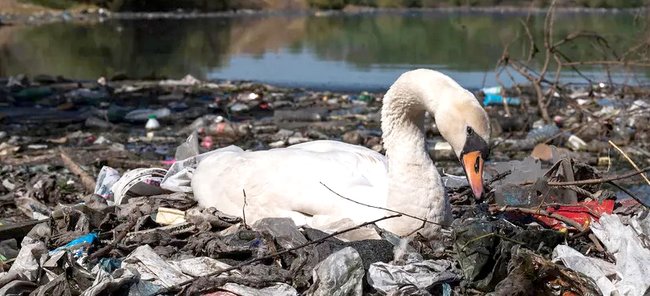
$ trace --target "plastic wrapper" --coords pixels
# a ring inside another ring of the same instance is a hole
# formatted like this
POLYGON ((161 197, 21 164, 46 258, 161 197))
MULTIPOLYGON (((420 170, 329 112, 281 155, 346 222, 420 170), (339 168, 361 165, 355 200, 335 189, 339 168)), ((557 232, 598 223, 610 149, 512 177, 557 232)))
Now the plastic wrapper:
POLYGON ((112 168, 107 166, 103 166, 99 173, 97 178, 96 185, 94 193, 103 197, 108 200, 113 200, 113 192, 110 188, 120 179, 120 175, 118 171, 112 168))

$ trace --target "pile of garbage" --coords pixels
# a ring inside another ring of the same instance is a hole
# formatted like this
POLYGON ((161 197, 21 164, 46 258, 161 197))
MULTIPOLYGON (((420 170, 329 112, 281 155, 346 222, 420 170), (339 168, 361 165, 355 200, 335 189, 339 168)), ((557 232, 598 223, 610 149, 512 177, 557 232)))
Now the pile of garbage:
POLYGON ((244 217, 227 216, 214 208, 200 208, 193 199, 189 181, 193 168, 213 150, 233 144, 252 150, 276 148, 318 139, 337 139, 383 152, 379 122, 381 94, 317 92, 244 82, 200 81, 188 75, 180 80, 134 81, 101 78, 96 81, 71 81, 60 77, 0 78, 0 206, 0 295, 510 295, 612 295, 645 295, 650 292, 650 184, 644 182, 647 160, 650 94, 601 85, 576 87, 570 94, 558 94, 548 111, 556 115, 552 124, 541 121, 525 92, 518 97, 501 88, 484 89, 477 92, 491 116, 494 142, 491 161, 485 166, 486 197, 476 201, 448 144, 442 141, 434 123, 427 117, 428 148, 439 168, 452 203, 454 222, 442 232, 441 240, 429 241, 417 235, 405 240, 368 222, 332 232, 296 225, 288 217, 267 218, 248 224, 244 217), (350 240, 348 234, 359 230, 376 232, 378 239, 350 240))

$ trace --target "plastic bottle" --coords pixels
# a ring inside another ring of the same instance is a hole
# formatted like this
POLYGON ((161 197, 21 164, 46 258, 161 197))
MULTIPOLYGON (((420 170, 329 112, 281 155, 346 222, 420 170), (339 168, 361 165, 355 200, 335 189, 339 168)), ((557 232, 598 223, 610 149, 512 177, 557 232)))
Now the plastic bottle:
POLYGON ((157 119, 157 115, 152 114, 148 116, 148 119, 145 125, 145 129, 147 130, 147 138, 150 139, 154 137, 154 131, 160 128, 160 124, 157 119))

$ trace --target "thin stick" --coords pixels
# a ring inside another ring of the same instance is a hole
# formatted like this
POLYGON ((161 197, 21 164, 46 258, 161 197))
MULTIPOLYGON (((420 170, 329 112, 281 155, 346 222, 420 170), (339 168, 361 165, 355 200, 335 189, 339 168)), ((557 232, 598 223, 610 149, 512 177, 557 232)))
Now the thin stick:
MULTIPOLYGON (((628 178, 645 172, 650 171, 650 167, 646 167, 637 171, 630 172, 622 175, 617 175, 609 177, 596 179, 591 179, 575 181, 565 182, 549 182, 548 185, 551 186, 556 186, 579 185, 586 185, 599 184, 617 180, 628 178)), ((519 184, 522 185, 527 185, 525 184, 519 184)))
POLYGON ((507 241, 515 243, 521 245, 525 245, 525 243, 507 237, 497 233, 493 232, 492 233, 488 233, 471 239, 461 246, 460 250, 464 252, 469 244, 487 238, 494 236, 498 237, 507 241))
POLYGON ((242 215, 243 223, 244 227, 248 229, 248 224, 247 226, 246 219, 245 208, 247 204, 247 196, 245 190, 246 189, 242 189, 244 199, 243 202, 242 211, 242 215))
POLYGON ((448 225, 443 225, 443 224, 431 221, 421 218, 405 213, 390 209, 382 207, 365 204, 346 197, 336 192, 323 183, 319 182, 322 185, 326 188, 331 192, 340 197, 346 200, 350 201, 354 203, 368 207, 387 211, 411 218, 421 221, 425 223, 429 223, 445 227, 448 225))
POLYGON ((575 221, 561 215, 554 213, 550 213, 544 210, 542 210, 514 207, 509 207, 493 207, 490 209, 494 211, 507 212, 519 212, 536 215, 540 215, 548 217, 553 218, 562 222, 575 228, 580 232, 585 231, 584 227, 575 221))
MULTIPOLYGON (((250 264, 279 256, 299 249, 304 248, 310 245, 316 244, 324 241, 335 236, 372 224, 385 220, 393 218, 400 217, 400 214, 394 214, 396 215, 387 216, 363 223, 356 226, 335 232, 316 240, 305 243, 292 248, 288 249, 268 255, 248 260, 237 265, 211 272, 204 276, 203 277, 217 276, 223 273, 239 269, 244 266, 250 265, 250 264)), ((190 279, 192 280, 187 280, 181 283, 179 286, 183 286, 189 284, 196 279, 190 279)))
POLYGON ((115 237, 111 243, 93 253, 89 256, 89 260, 93 260, 102 256, 109 252, 114 248, 123 240, 132 228, 136 225, 137 221, 137 219, 131 219, 131 220, 125 229, 124 229, 118 234, 115 237))
MULTIPOLYGON (((623 155, 626 159, 639 173, 640 169, 632 159, 620 148, 614 143, 610 140, 607 142, 616 149, 619 153, 623 155)), ((650 185, 650 181, 645 174, 641 173, 640 172, 641 175, 648 184, 650 185)))
POLYGON ((623 187, 612 181, 609 181, 608 183, 618 188, 618 189, 622 191, 642 205, 646 205, 641 199, 631 192, 623 187))
POLYGON ((89 175, 62 149, 60 149, 60 156, 65 166, 74 174, 79 176, 81 180, 82 185, 84 186, 88 193, 93 193, 95 189, 96 184, 94 179, 89 175))

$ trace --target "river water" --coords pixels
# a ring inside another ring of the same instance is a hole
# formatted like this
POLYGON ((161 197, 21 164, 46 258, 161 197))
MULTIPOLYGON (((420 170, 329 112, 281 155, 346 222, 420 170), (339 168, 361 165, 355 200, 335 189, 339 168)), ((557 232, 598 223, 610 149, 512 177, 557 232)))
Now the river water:
MULTIPOLYGON (((529 44, 523 37, 525 33, 522 23, 526 18, 525 13, 484 13, 400 12, 402 13, 338 14, 325 16, 303 15, 257 15, 185 19, 113 20, 91 23, 55 23, 36 26, 0 26, 0 76, 48 74, 80 79, 93 79, 121 74, 136 78, 159 77, 180 78, 187 74, 204 79, 223 79, 252 80, 287 86, 343 90, 383 90, 401 73, 409 69, 424 67, 436 69, 448 74, 468 88, 496 85, 495 64, 508 44, 512 57, 522 57, 527 53, 529 44)), ((559 13, 555 23, 555 40, 578 30, 596 31, 606 37, 610 46, 620 53, 637 40, 645 20, 631 13, 559 13)), ((594 43, 583 41, 561 49, 573 60, 599 60, 606 58, 594 43)), ((610 71, 612 79, 621 82, 631 78, 647 81, 650 74, 647 70, 614 69, 610 71)), ((532 35, 541 43, 544 14, 535 14, 528 21, 532 35)), ((583 74, 598 80, 608 79, 603 68, 581 68, 583 74)), ((562 71, 563 81, 585 81, 572 71, 562 71)), ((532 68, 539 68, 540 62, 539 57, 531 62, 532 68)), ((510 79, 504 74, 502 81, 510 85, 510 79)), ((524 81, 522 77, 514 75, 516 82, 524 81)))

